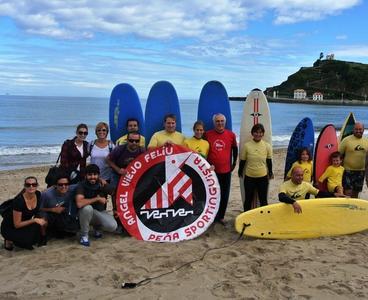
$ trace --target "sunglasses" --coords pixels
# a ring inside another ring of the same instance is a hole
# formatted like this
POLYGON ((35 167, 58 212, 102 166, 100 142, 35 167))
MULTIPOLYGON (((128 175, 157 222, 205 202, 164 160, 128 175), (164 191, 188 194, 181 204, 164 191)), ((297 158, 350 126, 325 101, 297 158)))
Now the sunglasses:
POLYGON ((80 135, 83 135, 87 136, 88 135, 88 131, 78 131, 79 136, 80 135))
POLYGON ((128 139, 129 142, 134 143, 138 143, 141 141, 138 139, 128 139))
POLYGON ((107 129, 98 129, 97 132, 107 132, 107 129))
POLYGON ((69 186, 69 183, 58 183, 57 186, 60 187, 64 187, 65 185, 65 187, 69 186))
POLYGON ((37 187, 38 185, 38 183, 25 183, 24 186, 25 187, 27 188, 32 187, 37 187))

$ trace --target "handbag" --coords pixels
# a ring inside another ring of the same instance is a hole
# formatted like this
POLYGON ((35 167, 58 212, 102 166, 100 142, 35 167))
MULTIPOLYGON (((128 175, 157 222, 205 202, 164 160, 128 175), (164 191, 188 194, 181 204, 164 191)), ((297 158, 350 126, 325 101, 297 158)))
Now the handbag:
POLYGON ((13 199, 11 199, 4 201, 0 206, 0 215, 4 218, 12 211, 13 205, 13 199))
POLYGON ((45 178, 45 183, 47 184, 47 188, 56 184, 56 180, 60 167, 58 164, 61 157, 61 151, 58 157, 55 165, 51 167, 50 168, 45 178))

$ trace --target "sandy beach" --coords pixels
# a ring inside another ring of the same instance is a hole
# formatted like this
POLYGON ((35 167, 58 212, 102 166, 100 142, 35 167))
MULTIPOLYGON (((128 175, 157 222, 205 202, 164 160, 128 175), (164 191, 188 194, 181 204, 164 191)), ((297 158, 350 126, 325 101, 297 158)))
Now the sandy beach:
MULTIPOLYGON (((227 246, 237 240, 238 236, 233 227, 234 219, 242 210, 237 172, 233 172, 231 196, 226 216, 228 227, 216 223, 204 234, 194 240, 177 243, 154 243, 138 241, 131 237, 112 234, 105 234, 102 240, 91 240, 91 247, 87 248, 80 246, 76 238, 49 241, 48 246, 29 251, 17 249, 11 252, 0 249, 1 268, 0 275, 2 283, 0 287, 0 299, 134 299, 213 299, 349 299, 365 299, 368 294, 368 231, 352 235, 305 240, 263 240, 244 237, 229 247, 210 251, 203 259, 134 289, 120 289, 121 281, 135 282, 173 270, 190 261, 199 259, 207 249, 227 246)), ((13 196, 21 189, 24 177, 31 175, 36 176, 41 184, 40 190, 45 189, 44 178, 49 167, 39 167, 29 169, 0 172, 0 182, 1 202, 13 196)), ((275 178, 270 184, 269 203, 277 202, 278 188, 282 181, 285 154, 286 150, 276 150, 274 154, 274 168, 275 178)), ((368 190, 365 186, 360 198, 368 199, 368 190)))

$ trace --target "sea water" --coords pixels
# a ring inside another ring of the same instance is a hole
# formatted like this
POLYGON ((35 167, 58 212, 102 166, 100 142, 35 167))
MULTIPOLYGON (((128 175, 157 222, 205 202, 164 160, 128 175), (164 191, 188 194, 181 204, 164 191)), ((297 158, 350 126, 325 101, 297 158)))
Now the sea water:
MULTIPOLYGON (((79 97, 49 97, 27 96, 9 96, 5 95, 0 97, 0 170, 21 168, 29 166, 51 164, 55 163, 63 141, 74 137, 76 126, 80 123, 86 123, 89 129, 88 141, 96 138, 94 131, 95 125, 102 120, 108 123, 108 110, 109 98, 79 97)), ((367 107, 347 106, 334 106, 298 104, 270 103, 272 122, 273 148, 286 148, 293 130, 302 118, 307 117, 312 119, 315 129, 315 138, 326 124, 331 123, 340 129, 348 113, 352 111, 358 120, 368 125, 367 107)), ((197 117, 197 111, 198 99, 180 99, 182 130, 187 137, 192 136, 192 126, 197 117)), ((233 130, 238 136, 240 129, 241 118, 244 102, 232 101, 231 105, 233 130)), ((145 109, 146 99, 141 99, 142 109, 145 109)))

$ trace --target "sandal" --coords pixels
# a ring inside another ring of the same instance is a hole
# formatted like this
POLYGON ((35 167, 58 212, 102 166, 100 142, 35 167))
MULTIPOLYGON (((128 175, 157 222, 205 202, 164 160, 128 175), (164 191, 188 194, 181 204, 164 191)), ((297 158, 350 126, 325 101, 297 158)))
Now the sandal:
POLYGON ((12 251, 14 248, 13 242, 9 240, 4 240, 4 249, 8 251, 12 251))

